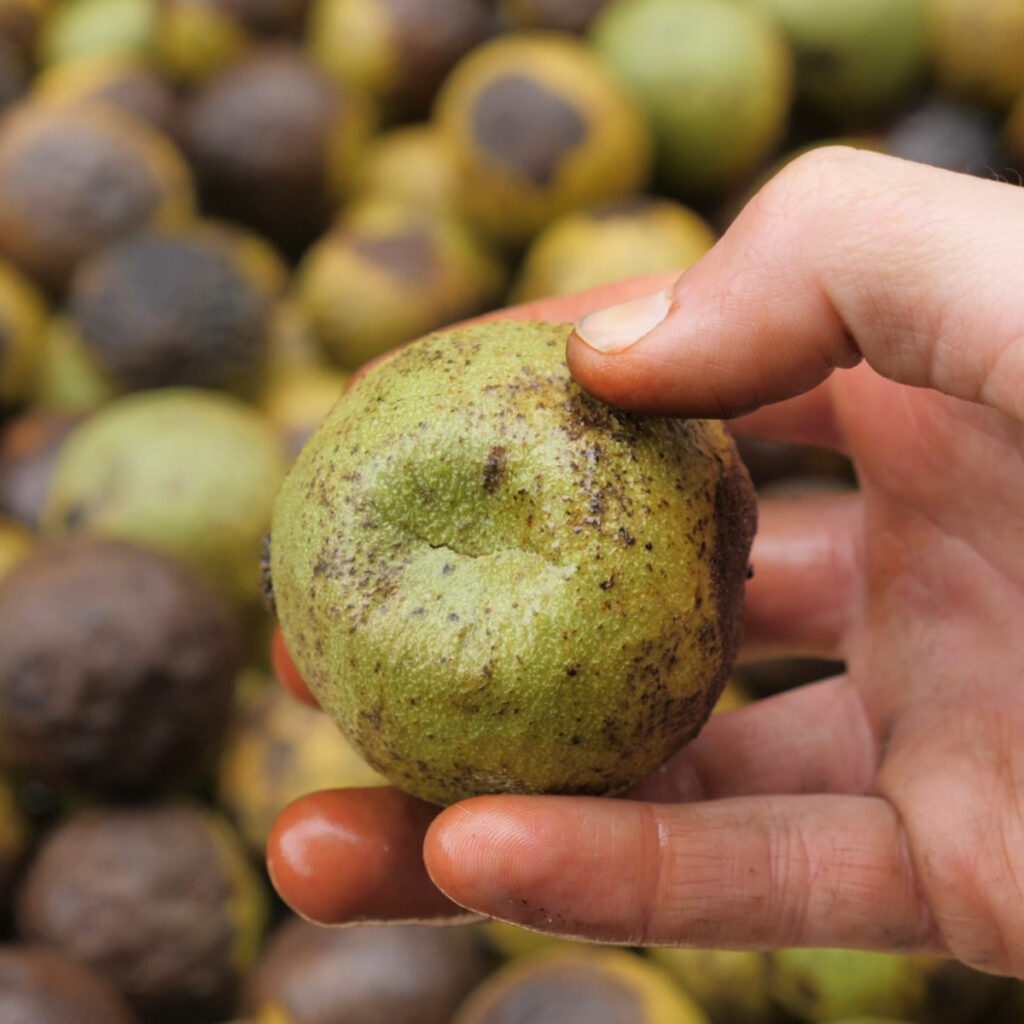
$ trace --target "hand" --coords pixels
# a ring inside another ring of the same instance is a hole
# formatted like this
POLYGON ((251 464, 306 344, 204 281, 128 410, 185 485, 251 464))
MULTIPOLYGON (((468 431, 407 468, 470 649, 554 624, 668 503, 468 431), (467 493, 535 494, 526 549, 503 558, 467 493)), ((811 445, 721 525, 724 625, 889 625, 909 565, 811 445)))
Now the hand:
MULTIPOLYGON (((853 458, 861 485, 858 493, 763 502, 747 600, 747 647, 760 656, 814 655, 844 660, 847 673, 714 717, 698 738, 625 799, 496 796, 472 799, 439 812, 397 792, 339 791, 304 798, 283 813, 270 843, 270 870, 284 898, 315 919, 443 918, 466 909, 554 933, 617 943, 729 947, 840 946, 949 954, 979 969, 1024 975, 1024 465, 1024 190, 850 150, 817 151, 794 162, 757 195, 711 253, 671 285, 669 294, 584 318, 569 344, 569 363, 582 385, 613 404, 636 410, 729 418, 751 436, 834 447, 853 458)), ((565 319, 669 282, 645 281, 511 311, 515 316, 565 319)))

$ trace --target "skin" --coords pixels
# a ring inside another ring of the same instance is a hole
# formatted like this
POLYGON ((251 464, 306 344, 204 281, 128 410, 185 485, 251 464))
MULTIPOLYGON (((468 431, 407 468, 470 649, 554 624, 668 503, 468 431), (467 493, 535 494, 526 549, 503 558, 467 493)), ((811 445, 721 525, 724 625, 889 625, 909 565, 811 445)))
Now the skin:
MULTIPOLYGON (((796 159, 757 195, 714 249, 674 284, 671 314, 636 346, 615 354, 594 352, 578 335, 569 340, 569 363, 583 386, 616 405, 677 414, 739 416, 735 427, 755 437, 820 444, 849 453, 858 468, 860 492, 764 504, 752 558, 756 573, 748 588, 747 644, 752 655, 812 654, 844 659, 846 674, 715 716, 695 741, 627 798, 479 797, 437 813, 419 844, 409 836, 408 802, 399 797, 369 825, 375 845, 406 828, 404 851, 456 905, 543 930, 611 942, 746 948, 834 946, 951 955, 981 970, 1024 976, 1024 699, 1020 612, 1024 604, 1024 468, 1024 341, 1019 269, 1024 263, 1024 190, 852 150, 826 148, 796 159)), ((296 899, 287 873, 298 863, 321 889, 306 888, 302 911, 325 921, 347 920, 341 894, 366 881, 366 865, 342 860, 350 842, 340 838, 355 794, 340 793, 331 805, 289 810, 269 849, 271 869, 286 900, 296 899), (289 842, 318 821, 320 846, 289 842)), ((632 283, 514 313, 571 317, 665 285, 665 280, 632 283)), ((384 886, 359 893, 364 914, 408 916, 384 886)))

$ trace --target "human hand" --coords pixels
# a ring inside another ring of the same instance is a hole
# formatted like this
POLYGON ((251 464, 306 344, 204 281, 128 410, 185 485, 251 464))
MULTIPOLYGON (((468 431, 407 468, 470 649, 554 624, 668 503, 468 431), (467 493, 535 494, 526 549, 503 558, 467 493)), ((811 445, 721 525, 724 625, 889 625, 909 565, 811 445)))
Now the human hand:
MULTIPOLYGON (((671 303, 657 296, 630 307, 644 325, 624 326, 622 312, 585 317, 569 345, 569 363, 582 385, 616 406, 664 414, 736 417, 736 430, 756 437, 833 447, 852 457, 861 483, 857 493, 763 502, 747 598, 747 650, 760 656, 812 655, 844 660, 846 674, 715 716, 695 741, 623 799, 501 796, 475 798, 440 811, 396 791, 336 791, 303 798, 280 815, 269 849, 270 872, 284 899, 320 921, 452 917, 464 908, 544 931, 608 942, 736 948, 839 946, 949 954, 981 970, 1024 975, 1024 466, 1024 190, 860 152, 820 150, 795 161, 757 195, 714 249, 671 287, 671 303), (610 338, 621 351, 598 350, 610 338)), ((650 280, 517 309, 512 315, 560 320, 666 284, 650 280)))

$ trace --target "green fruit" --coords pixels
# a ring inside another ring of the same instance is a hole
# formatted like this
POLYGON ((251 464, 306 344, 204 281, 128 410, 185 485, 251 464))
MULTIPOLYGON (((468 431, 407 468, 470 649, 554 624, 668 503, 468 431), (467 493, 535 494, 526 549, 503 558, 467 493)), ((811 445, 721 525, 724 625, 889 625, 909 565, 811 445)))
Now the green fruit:
POLYGON ((260 593, 259 564, 261 541, 268 527, 273 500, 287 465, 282 443, 273 426, 259 413, 233 397, 204 390, 167 389, 115 398, 76 429, 61 448, 51 484, 43 525, 50 534, 85 533, 138 542, 164 551, 194 565, 233 599, 254 602, 260 593))
POLYGON ((237 707, 234 722, 221 750, 217 781, 218 801, 234 821, 244 839, 258 856, 263 854, 275 817, 294 799, 325 788, 381 786, 385 781, 359 758, 326 716, 296 701, 273 684, 245 698, 237 707))
POLYGON ((589 48, 573 38, 554 33, 535 33, 503 38, 480 46, 457 65, 438 94, 434 120, 458 161, 465 213, 474 225, 503 242, 522 243, 557 216, 578 208, 624 199, 646 186, 651 162, 651 138, 642 110, 589 48))
POLYGON ((437 328, 481 312, 498 303, 505 283, 505 271, 499 260, 463 223, 451 216, 389 202, 371 200, 350 206, 333 230, 312 248, 298 270, 295 285, 297 297, 308 324, 332 360, 351 371, 381 354, 437 328))
POLYGON ((1020 59, 1024 50, 1024 4, 1017 0, 928 0, 930 54, 938 86, 945 92, 956 97, 1004 109, 1024 92, 1024 62, 1020 59))
POLYGON ((486 0, 447 0, 442 4, 429 0, 313 0, 309 16, 306 46, 316 64, 345 86, 354 88, 372 97, 390 116, 407 120, 426 113, 438 87, 453 65, 486 38, 491 24, 486 0))
POLYGON ((715 1024, 766 1024, 778 1018, 778 1012, 769 995, 770 963, 768 957, 758 952, 706 950, 675 948, 652 948, 649 954, 655 962, 679 980, 685 990, 702 1008, 715 1024))
POLYGON ((64 110, 43 104, 26 104, 5 118, 0 127, 0 252, 41 282, 55 289, 62 287, 82 258, 128 233, 150 225, 171 227, 185 222, 193 214, 193 193, 190 172, 174 146, 159 132, 135 118, 101 104, 64 110))
POLYGON ((529 955, 541 950, 550 951, 583 948, 592 948, 588 944, 559 938, 551 935, 531 930, 497 920, 491 920, 482 926, 489 941, 501 956, 507 959, 529 955))
POLYGON ((695 213, 673 201, 649 199, 629 202, 616 206, 567 214, 552 223, 533 240, 526 252, 512 293, 515 301, 525 301, 580 291, 631 277, 663 271, 681 271, 699 259, 714 244, 715 236, 709 225, 695 213))
POLYGON ((39 45, 40 58, 45 66, 79 58, 112 55, 144 56, 150 49, 157 28, 158 8, 156 0, 66 0, 56 6, 45 22, 39 45))
POLYGON ((48 834, 25 877, 17 910, 19 932, 29 940, 42 942, 106 976, 147 1018, 191 1021, 224 1019, 237 987, 255 960, 268 915, 264 880, 255 872, 239 839, 220 815, 187 803, 158 803, 134 806, 96 808, 70 816, 48 834))
POLYGON ((647 419, 615 411, 583 392, 571 378, 563 356, 569 325, 494 322, 430 336, 386 359, 356 380, 305 448, 282 487, 275 509, 271 553, 274 593, 288 648, 319 701, 369 763, 397 785, 438 804, 489 791, 605 793, 622 789, 657 767, 701 729, 728 675, 741 630, 743 589, 754 519, 752 488, 728 434, 717 421, 647 419))
POLYGON ((143 231, 119 241, 83 261, 75 272, 67 299, 72 318, 85 347, 102 371, 124 389, 187 386, 227 389, 247 396, 256 393, 264 375, 272 303, 261 276, 252 272, 236 247, 215 232, 194 228, 171 232, 143 231))
POLYGON ((795 54, 797 94, 806 104, 836 122, 847 123, 894 110, 903 103, 924 75, 926 56, 926 0, 812 0, 754 0, 780 26, 795 54))
POLYGON ((158 29, 153 40, 154 62, 175 81, 194 87, 206 81, 239 59, 251 44, 249 33, 238 18, 235 5, 212 0, 161 0, 158 29))
POLYGON ((359 197, 392 201, 449 215, 458 213, 460 206, 460 192, 458 171, 454 155, 434 125, 416 124, 395 128, 379 136, 368 145, 357 178, 356 192, 359 197))
POLYGON ((486 977, 492 959, 476 927, 437 927, 425 925, 364 925, 342 928, 320 927, 293 917, 285 921, 270 939, 242 992, 241 1009, 256 1017, 261 1024, 273 1024, 281 1019, 268 1015, 271 1011, 284 1012, 284 1020, 304 1024, 451 1024, 453 1014, 468 993, 486 977))
POLYGON ((31 395, 42 359, 44 326, 47 318, 47 309, 41 293, 13 266, 0 258, 0 410, 21 403, 31 395))
POLYGON ((710 1024, 708 1017, 677 987, 671 977, 652 964, 627 951, 590 950, 544 951, 511 961, 481 985, 460 1008, 451 1024, 502 1024, 522 1021, 531 1024, 563 1024, 568 1021, 590 1021, 605 1024, 710 1024))
MULTIPOLYGON (((1008 979, 980 972, 956 961, 934 957, 885 954, 845 950, 807 949, 773 952, 770 972, 772 997, 786 1009, 802 1019, 833 1024, 847 1017, 904 1017, 927 1024, 962 1024, 967 1021, 995 1022, 998 1008, 1008 992, 1008 979)), ((1015 1023, 1020 1014, 1010 1016, 1015 1023)))
POLYGON ((658 174, 671 193, 684 197, 722 194, 738 184, 774 152, 786 129, 792 92, 792 70, 789 49, 777 28, 755 7, 725 0, 617 0, 598 15, 589 35, 599 55, 639 97, 650 120, 657 144, 658 174))

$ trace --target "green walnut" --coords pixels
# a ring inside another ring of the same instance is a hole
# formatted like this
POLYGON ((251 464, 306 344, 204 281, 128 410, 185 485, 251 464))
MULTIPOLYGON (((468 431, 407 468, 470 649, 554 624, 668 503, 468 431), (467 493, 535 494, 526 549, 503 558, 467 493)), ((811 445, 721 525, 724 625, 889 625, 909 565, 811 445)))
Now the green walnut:
POLYGON ((59 451, 44 512, 44 532, 50 535, 84 534, 124 540, 155 548, 190 563, 233 600, 243 605, 257 600, 261 542, 269 524, 273 500, 288 464, 284 446, 274 426, 255 409, 233 396, 196 388, 163 388, 114 398, 75 429, 59 451))
POLYGON ((562 295, 595 287, 630 277, 672 270, 680 272, 695 262, 709 250, 715 241, 714 231, 702 217, 679 203, 664 198, 642 197, 619 204, 566 214, 555 221, 537 235, 525 252, 512 293, 513 301, 525 302, 551 295, 562 295))
POLYGON ((274 598, 289 649, 316 697, 365 759, 392 783, 441 805, 475 794, 501 792, 607 793, 622 790, 657 767, 702 728, 725 682, 740 639, 743 591, 756 516, 751 483, 724 426, 712 421, 647 418, 616 411, 584 392, 571 378, 564 356, 568 325, 497 322, 428 335, 358 377, 305 447, 279 493, 274 512, 270 561, 274 598))
POLYGON ((664 193, 684 198, 723 196, 770 158, 785 135, 793 90, 792 56, 781 32, 755 5, 708 0, 620 0, 603 9, 592 25, 588 37, 600 57, 638 96, 652 127, 657 149, 657 174, 664 193))
POLYGON ((590 47, 566 34, 538 32, 508 35, 477 47, 456 65, 439 92, 434 110, 434 122, 459 167, 464 214, 476 228, 495 239, 512 245, 524 243, 552 219, 571 210, 627 198, 646 187, 651 165, 653 140, 642 108, 590 47))

